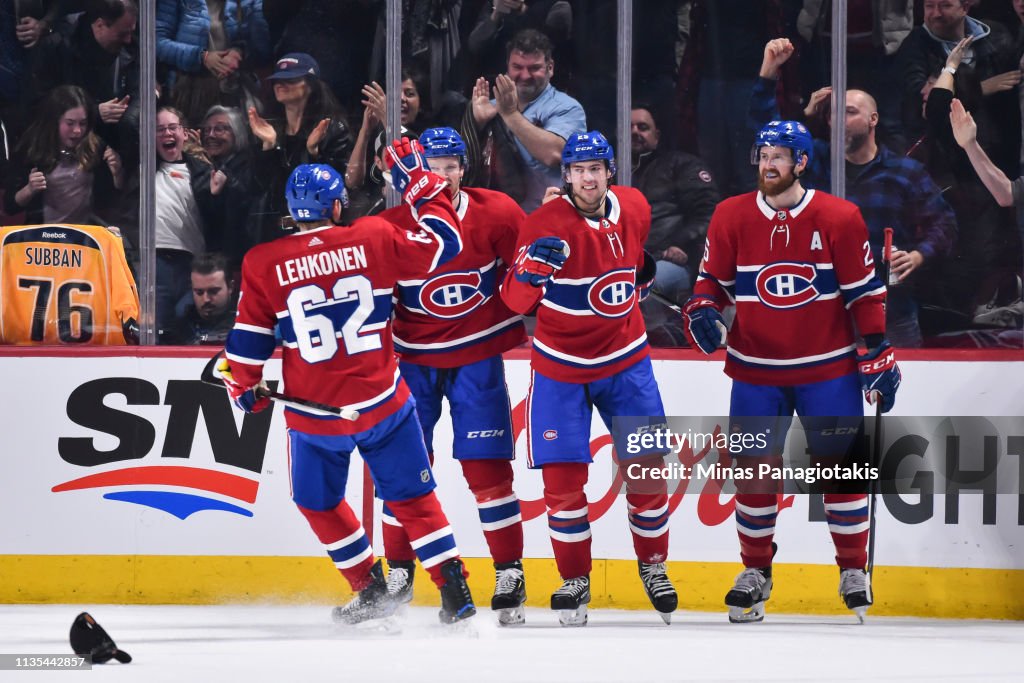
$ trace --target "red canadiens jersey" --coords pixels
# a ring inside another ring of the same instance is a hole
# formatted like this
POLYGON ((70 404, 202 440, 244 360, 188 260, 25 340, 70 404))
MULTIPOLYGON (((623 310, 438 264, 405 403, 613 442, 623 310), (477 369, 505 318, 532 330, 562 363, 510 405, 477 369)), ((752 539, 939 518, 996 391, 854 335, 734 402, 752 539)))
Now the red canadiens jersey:
POLYGON ((440 194, 419 210, 417 229, 399 227, 378 217, 360 218, 350 226, 330 226, 297 233, 252 248, 244 257, 238 314, 225 346, 235 379, 249 387, 261 380, 263 364, 275 349, 274 327, 278 327, 283 347, 283 378, 286 391, 302 398, 361 411, 360 419, 351 421, 291 407, 285 409, 288 427, 313 434, 353 434, 370 428, 402 406, 410 395, 398 372, 391 334, 392 292, 398 281, 423 276, 453 258, 461 249, 458 220, 446 193, 440 194))
POLYGON ((876 276, 865 223, 858 208, 852 203, 816 190, 807 190, 800 204, 788 210, 773 209, 758 191, 730 198, 719 204, 710 223, 704 256, 693 294, 712 297, 720 307, 735 303, 736 316, 728 336, 726 374, 747 383, 784 386, 825 381, 856 371, 854 322, 862 335, 885 333, 884 286, 876 276))
POLYGON ((546 376, 563 382, 587 383, 608 377, 646 357, 649 353, 645 326, 637 303, 636 272, 642 268, 644 257, 643 246, 650 230, 651 208, 641 193, 629 187, 612 186, 607 195, 606 217, 598 220, 583 217, 567 197, 550 201, 527 216, 518 240, 517 254, 521 254, 537 239, 548 236, 560 238, 570 245, 570 253, 564 267, 541 289, 516 279, 512 268, 503 280, 502 296, 512 310, 527 313, 536 309, 537 323, 533 339, 532 368, 546 376))
MULTIPOLYGON (((527 340, 522 317, 508 308, 497 293, 501 280, 513 260, 518 232, 525 215, 520 207, 505 194, 485 189, 464 188, 457 213, 461 222, 464 245, 461 253, 426 277, 399 280, 395 295, 397 301, 393 323, 394 346, 404 361, 432 367, 449 368, 467 365, 499 354, 527 340)), ((381 213, 380 217, 404 227, 416 226, 407 206, 398 206, 381 213)))

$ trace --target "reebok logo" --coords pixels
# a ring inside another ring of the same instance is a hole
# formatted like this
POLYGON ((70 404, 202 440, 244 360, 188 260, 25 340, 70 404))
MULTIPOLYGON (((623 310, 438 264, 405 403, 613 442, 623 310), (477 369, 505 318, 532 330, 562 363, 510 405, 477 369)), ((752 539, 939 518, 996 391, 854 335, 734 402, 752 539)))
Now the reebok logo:
POLYGON ((67 234, 62 232, 56 233, 58 232, 43 232, 42 235, 43 238, 52 239, 66 239, 67 234))

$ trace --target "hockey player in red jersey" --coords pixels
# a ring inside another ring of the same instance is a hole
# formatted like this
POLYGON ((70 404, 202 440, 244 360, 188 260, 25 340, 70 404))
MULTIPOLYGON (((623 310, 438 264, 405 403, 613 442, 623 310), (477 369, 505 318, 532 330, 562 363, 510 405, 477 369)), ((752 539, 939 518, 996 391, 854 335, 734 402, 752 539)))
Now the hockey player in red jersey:
MULTIPOLYGON (((564 625, 584 625, 590 596, 591 536, 585 487, 589 475, 591 415, 595 406, 618 444, 630 427, 612 424, 615 416, 647 416, 637 429, 664 423, 664 410, 650 361, 645 328, 638 305, 642 290, 654 280, 654 261, 643 249, 650 228, 651 208, 635 188, 608 185, 616 170, 612 147, 600 132, 570 135, 562 152, 564 194, 546 203, 527 217, 519 236, 516 260, 503 282, 501 296, 513 311, 537 314, 532 354, 532 377, 527 402, 527 443, 530 466, 542 469, 550 535, 562 585, 552 596, 551 605, 564 625)), ((669 512, 665 485, 642 491, 627 489, 628 516, 641 579, 652 604, 668 624, 677 605, 677 595, 666 574, 669 512)), ((643 452, 636 457, 657 460, 665 454, 643 452)), ((628 456, 619 448, 619 460, 628 456)))
MULTIPOLYGON (((884 287, 876 276, 865 223, 856 205, 820 191, 802 189, 800 177, 811 161, 812 138, 802 123, 773 120, 758 133, 752 160, 758 165, 758 191, 723 200, 712 217, 694 294, 684 308, 686 330, 691 343, 709 354, 728 338, 725 371, 733 380, 730 407, 730 430, 749 431, 756 420, 780 416, 783 428, 765 452, 745 454, 778 464, 793 412, 801 418, 812 453, 824 455, 843 447, 828 432, 809 425, 844 417, 859 424, 863 415, 862 393, 869 402, 880 401, 882 413, 892 408, 901 377, 890 343, 885 340, 884 287), (727 332, 720 312, 728 305, 736 306, 733 327, 727 332), (855 329, 863 336, 868 352, 857 355, 855 329)), ((775 482, 739 483, 734 507, 744 569, 725 599, 731 622, 761 621, 772 586, 773 535, 778 508, 775 482)), ((840 571, 840 594, 848 607, 862 616, 872 601, 869 577, 865 572, 869 521, 867 492, 825 493, 824 505, 840 571)))
POLYGON ((374 217, 361 218, 348 227, 336 225, 347 197, 340 173, 326 164, 299 165, 288 180, 286 196, 291 216, 300 225, 298 233, 254 247, 244 258, 238 316, 225 346, 230 368, 221 374, 236 405, 249 412, 264 409, 268 400, 259 396, 263 365, 275 349, 275 325, 282 336, 283 378, 288 389, 323 404, 339 404, 359 412, 357 420, 346 420, 293 407, 286 409, 293 500, 357 596, 333 612, 336 621, 354 623, 393 614, 398 604, 388 596, 380 560, 376 561, 361 525, 344 497, 350 454, 358 446, 378 492, 407 531, 420 560, 442 593, 441 622, 452 623, 476 613, 451 528, 434 492, 435 485, 414 406, 395 362, 391 332, 391 293, 397 282, 431 273, 458 254, 463 243, 444 179, 428 171, 415 142, 404 139, 388 148, 386 157, 394 185, 412 209, 417 225, 406 229, 374 217))
MULTIPOLYGON (((428 275, 398 281, 393 329, 396 351, 401 355, 400 370, 414 397, 427 446, 433 458, 433 434, 446 396, 449 402, 454 434, 453 453, 476 500, 481 524, 495 567, 495 589, 491 605, 502 625, 523 624, 526 594, 522 562, 523 535, 519 501, 513 490, 514 437, 501 353, 527 340, 522 317, 508 308, 497 293, 502 277, 513 259, 519 228, 525 214, 515 202, 501 192, 460 186, 465 169, 466 146, 460 135, 452 128, 430 128, 419 138, 430 170, 446 178, 462 228, 463 248, 460 254, 428 275)), ((405 531, 385 504, 382 529, 385 555, 389 564, 388 590, 400 602, 411 601, 415 555, 405 531)), ((380 217, 400 226, 416 228, 416 219, 408 206, 398 206, 381 213, 380 217)))

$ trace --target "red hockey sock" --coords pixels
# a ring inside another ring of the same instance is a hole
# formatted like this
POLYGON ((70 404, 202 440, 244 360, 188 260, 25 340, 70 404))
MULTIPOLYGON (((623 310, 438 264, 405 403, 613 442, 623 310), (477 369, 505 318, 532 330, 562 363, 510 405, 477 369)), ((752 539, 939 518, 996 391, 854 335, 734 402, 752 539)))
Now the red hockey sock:
POLYGON ((588 463, 553 463, 542 466, 545 501, 548 511, 549 532, 558 570, 563 579, 576 578, 590 574, 592 566, 591 549, 591 533, 588 515, 588 505, 584 490, 588 477, 588 463))
POLYGON ((382 509, 382 538, 385 557, 390 561, 411 561, 416 559, 416 555, 409 541, 408 535, 386 502, 382 509))
POLYGON ((768 567, 772 564, 772 543, 778 510, 778 494, 754 493, 737 493, 735 497, 735 517, 740 545, 741 558, 745 567, 752 568, 768 567))
POLYGON ((419 497, 403 501, 386 501, 387 504, 408 535, 411 545, 423 568, 427 570, 435 584, 439 587, 446 583, 440 572, 440 566, 449 559, 458 558, 459 554, 451 528, 435 494, 432 491, 419 497))
POLYGON ((669 515, 667 491, 659 494, 643 493, 630 493, 626 494, 629 526, 637 558, 643 563, 652 564, 664 562, 667 556, 669 533, 669 515))
MULTIPOLYGON (((416 559, 416 554, 410 543, 408 535, 393 513, 385 502, 382 509, 382 539, 385 559, 396 561, 412 561, 416 559)), ((434 462, 434 455, 431 451, 428 456, 431 467, 434 462)))
POLYGON ((827 493, 823 495, 826 518, 836 550, 836 561, 838 566, 843 569, 851 568, 864 569, 867 563, 867 546, 870 524, 868 510, 867 494, 831 494, 827 493))
POLYGON ((369 585, 370 581, 369 571, 375 560, 369 541, 359 521, 345 500, 342 500, 334 510, 316 511, 297 506, 322 544, 335 565, 350 584, 354 591, 361 591, 369 585))
POLYGON ((523 559, 523 535, 519 501, 513 490, 513 469, 510 461, 493 459, 460 460, 464 476, 476 500, 482 529, 494 563, 506 563, 523 559))

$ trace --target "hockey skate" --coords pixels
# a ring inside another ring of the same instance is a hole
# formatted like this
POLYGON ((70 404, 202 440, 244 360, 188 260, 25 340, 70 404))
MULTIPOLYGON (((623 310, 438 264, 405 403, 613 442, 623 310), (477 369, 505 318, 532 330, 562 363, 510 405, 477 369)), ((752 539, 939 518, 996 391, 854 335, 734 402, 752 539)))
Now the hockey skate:
POLYGON ((526 600, 524 574, 521 560, 508 563, 495 563, 495 590, 491 602, 491 609, 497 612, 499 625, 503 626, 520 625, 525 623, 525 611, 523 607, 526 600))
POLYGON ((440 588, 442 604, 439 618, 442 624, 452 624, 476 615, 476 609, 468 586, 463 573, 463 563, 458 559, 452 559, 443 564, 440 569, 442 575, 445 579, 445 584, 440 588))
POLYGON ((559 621, 563 627, 585 626, 588 621, 587 606, 591 599, 589 575, 575 578, 565 579, 562 586, 552 594, 551 603, 551 609, 559 612, 559 621))
POLYGON ((389 597, 400 606, 410 603, 413 598, 413 581, 415 573, 415 561, 388 560, 387 592, 389 597))
POLYGON ((336 607, 332 611, 332 617, 335 622, 341 624, 354 625, 373 620, 384 619, 393 615, 398 605, 389 595, 380 560, 377 560, 370 570, 371 583, 345 605, 336 607))
POLYGON ((671 623, 671 616, 678 606, 678 596, 666 573, 665 563, 649 564, 638 561, 639 574, 647 594, 653 606, 667 625, 671 623))
POLYGON ((772 570, 770 566, 763 568, 747 568, 738 575, 734 587, 726 594, 725 603, 729 608, 729 620, 733 623, 750 623, 759 622, 764 619, 764 603, 769 599, 772 587, 772 570))
POLYGON ((867 609, 873 603, 873 599, 869 577, 863 569, 841 569, 840 574, 839 593, 848 608, 854 612, 861 623, 864 623, 867 609))

